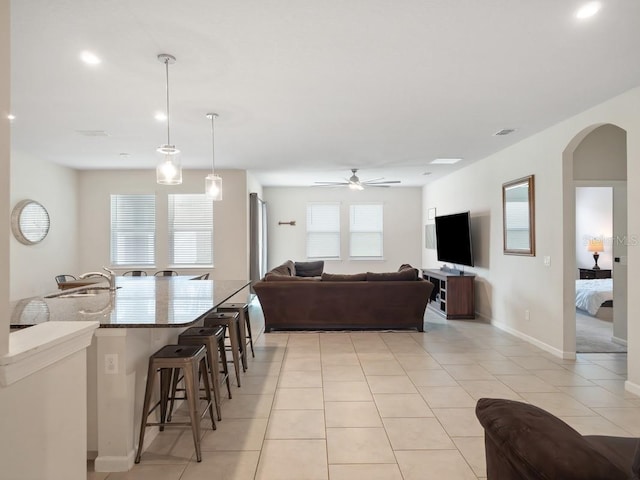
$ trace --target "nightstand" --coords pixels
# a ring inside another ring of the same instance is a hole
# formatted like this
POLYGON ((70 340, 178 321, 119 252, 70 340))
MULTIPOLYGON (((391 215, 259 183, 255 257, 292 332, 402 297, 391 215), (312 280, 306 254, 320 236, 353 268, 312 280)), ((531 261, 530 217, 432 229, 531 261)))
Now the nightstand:
POLYGON ((587 269, 579 268, 579 279, 600 279, 611 278, 611 269, 587 269))

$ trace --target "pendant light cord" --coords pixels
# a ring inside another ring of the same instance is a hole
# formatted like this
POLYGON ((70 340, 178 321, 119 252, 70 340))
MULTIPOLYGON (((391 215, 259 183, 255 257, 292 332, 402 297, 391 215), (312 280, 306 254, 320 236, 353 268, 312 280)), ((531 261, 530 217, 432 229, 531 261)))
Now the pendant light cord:
POLYGON ((214 113, 210 113, 206 115, 211 119, 211 125, 212 147, 212 174, 215 174, 215 142, 214 125, 214 121, 218 114, 214 113))
POLYGON ((170 124, 169 101, 169 58, 165 58, 166 80, 166 98, 167 108, 166 106, 167 112, 167 145, 171 145, 170 136, 170 124))

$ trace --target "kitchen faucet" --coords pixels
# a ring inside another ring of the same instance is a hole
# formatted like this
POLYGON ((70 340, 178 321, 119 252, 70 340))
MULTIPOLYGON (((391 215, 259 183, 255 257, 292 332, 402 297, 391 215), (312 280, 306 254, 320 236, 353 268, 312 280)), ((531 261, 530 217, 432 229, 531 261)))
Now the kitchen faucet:
POLYGON ((92 276, 100 276, 108 280, 109 284, 109 291, 116 291, 116 273, 112 270, 106 267, 102 269, 109 273, 109 276, 102 272, 89 272, 79 275, 79 279, 83 279, 92 276))

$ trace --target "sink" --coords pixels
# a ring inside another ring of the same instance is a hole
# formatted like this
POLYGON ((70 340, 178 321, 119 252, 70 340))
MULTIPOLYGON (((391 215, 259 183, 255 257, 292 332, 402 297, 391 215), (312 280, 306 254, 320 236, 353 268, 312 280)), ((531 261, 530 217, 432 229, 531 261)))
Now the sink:
MULTIPOLYGON (((76 291, 65 293, 65 292, 53 294, 43 297, 46 298, 81 298, 95 296, 101 293, 110 291, 109 287, 92 287, 86 288, 76 291)), ((120 286, 116 288, 121 288, 120 286)))

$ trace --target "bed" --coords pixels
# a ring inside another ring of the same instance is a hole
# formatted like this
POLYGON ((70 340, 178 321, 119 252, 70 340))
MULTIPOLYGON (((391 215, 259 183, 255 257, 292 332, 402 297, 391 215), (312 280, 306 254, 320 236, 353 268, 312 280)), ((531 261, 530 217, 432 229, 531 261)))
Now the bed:
POLYGON ((612 307, 613 295, 613 286, 611 277, 606 279, 576 280, 576 308, 586 311, 595 317, 601 307, 612 307))

